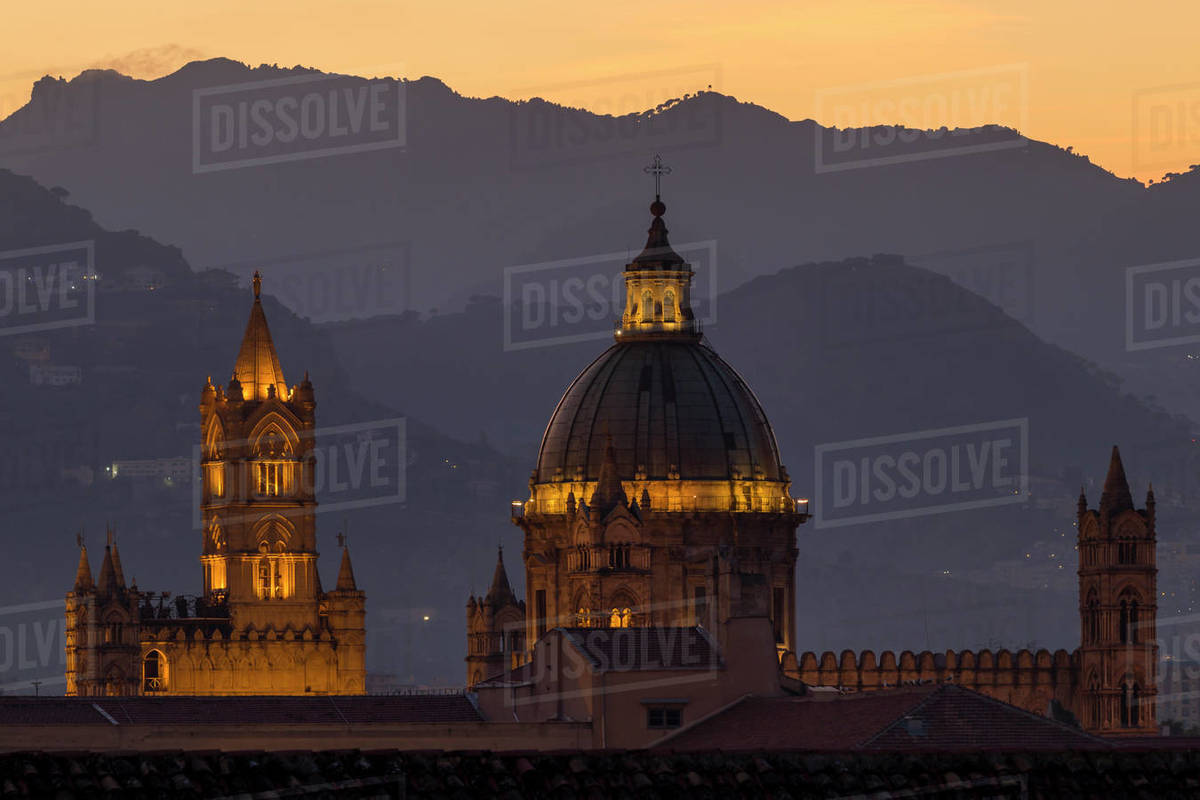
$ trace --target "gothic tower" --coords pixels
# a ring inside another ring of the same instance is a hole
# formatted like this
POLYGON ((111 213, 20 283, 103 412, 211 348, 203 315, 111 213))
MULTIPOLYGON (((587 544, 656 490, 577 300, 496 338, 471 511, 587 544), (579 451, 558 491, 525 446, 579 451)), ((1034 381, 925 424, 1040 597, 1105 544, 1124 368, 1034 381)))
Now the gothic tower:
POLYGON ((73 589, 67 594, 65 638, 67 695, 136 695, 140 678, 140 646, 137 623, 140 594, 134 586, 127 588, 113 532, 109 529, 99 579, 93 581, 86 545, 79 536, 80 557, 73 589))
POLYGON ((520 665, 524 657, 524 638, 525 602, 515 599, 503 562, 503 552, 500 548, 490 588, 483 598, 470 597, 467 604, 468 653, 466 657, 468 687, 472 687, 479 682, 500 672, 520 665))
POLYGON ((1078 503, 1079 586, 1081 629, 1076 716, 1087 730, 1109 735, 1143 735, 1156 733, 1155 699, 1158 650, 1156 639, 1156 552, 1155 501, 1152 488, 1148 490, 1144 508, 1136 510, 1118 448, 1114 446, 1098 509, 1088 509, 1086 495, 1081 491, 1078 503))
POLYGON ((261 303, 261 277, 255 272, 253 305, 228 387, 215 387, 210 379, 201 394, 200 490, 202 591, 198 596, 126 588, 119 555, 111 536, 98 581, 93 581, 83 542, 74 586, 67 596, 67 695, 139 694, 254 695, 357 694, 365 692, 365 594, 357 587, 345 539, 335 590, 323 592, 317 570, 314 479, 315 399, 307 374, 300 385, 287 388, 261 303))
POLYGON ((202 555, 204 596, 227 602, 234 627, 316 628, 318 584, 316 564, 313 430, 315 402, 313 388, 306 375, 299 387, 287 388, 261 303, 261 277, 254 274, 254 301, 230 381, 225 389, 212 386, 211 379, 203 391, 200 408, 203 443, 201 455, 202 555))

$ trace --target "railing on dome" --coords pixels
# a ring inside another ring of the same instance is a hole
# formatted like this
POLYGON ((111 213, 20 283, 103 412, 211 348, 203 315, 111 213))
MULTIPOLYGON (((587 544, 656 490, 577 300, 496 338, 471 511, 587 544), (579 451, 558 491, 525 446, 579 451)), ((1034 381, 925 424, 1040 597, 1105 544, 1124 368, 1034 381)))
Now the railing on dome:
POLYGON ((646 546, 627 543, 602 545, 579 545, 567 551, 567 567, 569 572, 618 571, 644 571, 650 569, 650 549, 646 546))
POLYGON ((667 322, 663 321, 645 322, 637 321, 634 327, 626 329, 619 319, 614 325, 614 334, 619 340, 622 336, 633 338, 643 334, 672 333, 680 333, 692 335, 702 334, 702 325, 699 320, 667 322))
POLYGON ((189 620, 203 621, 216 620, 227 620, 230 616, 229 608, 223 597, 209 597, 186 595, 173 595, 165 593, 144 593, 140 611, 141 622, 151 622, 155 620, 169 620, 175 622, 189 620))
MULTIPOLYGON (((732 496, 727 493, 715 494, 669 495, 664 499, 657 498, 650 508, 650 512, 683 513, 729 511, 748 513, 793 513, 808 514, 808 501, 782 496, 745 498, 732 496)), ((516 502, 512 504, 512 518, 517 519, 523 518, 527 513, 562 514, 566 512, 565 500, 554 497, 543 497, 538 500, 524 503, 516 502)))

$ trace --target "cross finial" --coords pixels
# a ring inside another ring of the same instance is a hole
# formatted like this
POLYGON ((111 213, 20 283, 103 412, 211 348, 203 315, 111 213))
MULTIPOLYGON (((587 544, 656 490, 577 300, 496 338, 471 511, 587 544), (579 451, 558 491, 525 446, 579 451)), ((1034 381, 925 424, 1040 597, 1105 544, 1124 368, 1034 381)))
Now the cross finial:
POLYGON ((260 273, 257 269, 254 273, 252 282, 255 300, 260 300, 261 284, 262 282, 260 273))
POLYGON ((339 547, 345 547, 345 537, 344 533, 340 532, 337 534, 337 538, 339 547))
POLYGON ((655 183, 656 199, 660 197, 661 191, 661 177, 672 172, 671 168, 663 164, 660 154, 655 154, 652 164, 644 167, 644 172, 654 175, 655 183))

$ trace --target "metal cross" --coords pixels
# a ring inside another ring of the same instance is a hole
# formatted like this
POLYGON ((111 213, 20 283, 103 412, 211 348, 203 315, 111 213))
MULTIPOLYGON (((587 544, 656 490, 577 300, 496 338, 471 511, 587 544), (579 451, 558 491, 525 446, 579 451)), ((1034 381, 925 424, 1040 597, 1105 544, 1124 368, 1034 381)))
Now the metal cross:
POLYGON ((656 193, 656 198, 660 196, 661 182, 661 177, 666 174, 670 174, 672 170, 670 167, 664 165, 660 155, 656 154, 651 165, 644 167, 644 172, 654 175, 655 179, 656 193))

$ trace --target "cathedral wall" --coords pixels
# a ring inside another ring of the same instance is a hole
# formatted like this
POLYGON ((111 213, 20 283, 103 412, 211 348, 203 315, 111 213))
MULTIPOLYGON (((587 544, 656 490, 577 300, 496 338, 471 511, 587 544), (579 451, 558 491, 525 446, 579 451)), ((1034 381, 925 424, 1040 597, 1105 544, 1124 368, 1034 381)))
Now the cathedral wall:
POLYGON ((343 665, 339 662, 353 655, 328 640, 184 640, 143 643, 147 649, 160 649, 167 658, 167 693, 188 695, 273 694, 359 694, 365 692, 360 664, 343 665))
POLYGON ((904 651, 900 653, 865 651, 856 656, 853 651, 844 650, 839 658, 829 650, 820 655, 807 651, 798 660, 797 678, 808 685, 841 688, 856 691, 870 691, 912 683, 953 683, 1040 715, 1046 715, 1051 700, 1057 700, 1065 707, 1074 711, 1077 705, 1078 655, 1059 650, 1052 653, 1047 650, 985 651, 948 651, 941 653, 904 651))

